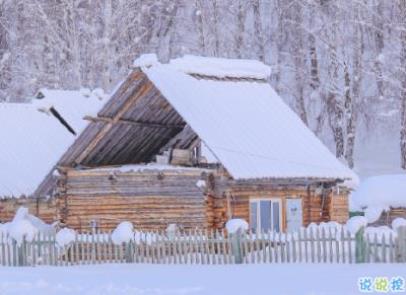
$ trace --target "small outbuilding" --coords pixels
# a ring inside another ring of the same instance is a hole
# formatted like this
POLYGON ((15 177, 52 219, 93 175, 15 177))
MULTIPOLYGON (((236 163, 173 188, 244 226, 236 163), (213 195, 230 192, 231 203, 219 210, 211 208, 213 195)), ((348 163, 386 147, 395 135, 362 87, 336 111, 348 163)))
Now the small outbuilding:
POLYGON ((161 65, 152 54, 137 60, 131 73, 99 111, 83 117, 88 123, 61 156, 38 187, 36 198, 46 195, 55 200, 55 218, 70 227, 83 230, 93 227, 111 230, 121 221, 128 220, 141 229, 162 229, 174 223, 183 228, 222 228, 229 218, 244 218, 253 230, 293 231, 312 222, 331 221, 345 222, 348 217, 348 189, 344 182, 356 180, 357 176, 340 162, 303 123, 275 92, 267 81, 271 68, 257 61, 219 59, 188 56, 161 65))
POLYGON ((53 196, 52 188, 56 186, 56 180, 58 173, 55 169, 55 165, 87 125, 83 118, 87 114, 95 114, 104 104, 106 97, 101 91, 91 91, 84 89, 80 91, 69 91, 41 89, 29 103, 0 103, 0 189, 0 222, 11 220, 20 206, 28 207, 31 213, 50 223, 56 220, 56 200, 53 196))
POLYGON ((361 182, 359 186, 351 195, 351 201, 358 210, 364 211, 365 215, 370 223, 376 225, 391 225, 393 220, 397 218, 406 218, 406 174, 399 174, 397 175, 383 175, 370 177, 361 182))

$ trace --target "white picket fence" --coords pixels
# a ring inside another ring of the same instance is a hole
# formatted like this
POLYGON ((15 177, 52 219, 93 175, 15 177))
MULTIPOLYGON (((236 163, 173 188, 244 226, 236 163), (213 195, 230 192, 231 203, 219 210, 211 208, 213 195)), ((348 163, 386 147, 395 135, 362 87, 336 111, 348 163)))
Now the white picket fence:
POLYGON ((31 241, 23 241, 20 245, 7 235, 0 235, 0 265, 7 266, 25 266, 48 265, 61 266, 87 264, 112 263, 190 264, 229 264, 244 263, 248 264, 271 263, 391 263, 406 262, 406 228, 401 228, 396 234, 387 236, 364 235, 361 231, 355 236, 343 230, 321 229, 309 230, 286 234, 273 232, 247 233, 228 235, 223 231, 207 231, 198 230, 167 233, 163 231, 149 232, 136 232, 131 242, 120 245, 115 245, 112 240, 111 233, 98 232, 77 234, 74 242, 62 247, 56 243, 54 234, 50 235, 39 234, 31 241))

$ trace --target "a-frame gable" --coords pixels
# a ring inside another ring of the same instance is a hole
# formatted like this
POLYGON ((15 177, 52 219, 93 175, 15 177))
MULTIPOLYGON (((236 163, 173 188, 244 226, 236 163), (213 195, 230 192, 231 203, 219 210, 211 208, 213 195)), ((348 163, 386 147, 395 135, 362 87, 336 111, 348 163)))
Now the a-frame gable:
MULTIPOLYGON (((150 162, 156 154, 160 153, 162 149, 180 145, 185 149, 196 142, 197 136, 186 124, 184 120, 162 95, 159 91, 142 71, 136 69, 127 78, 112 97, 95 117, 88 116, 83 119, 90 121, 88 125, 55 166, 61 169, 80 166, 87 167, 144 163, 150 162)), ((57 179, 51 171, 37 190, 36 195, 49 195, 57 179)))

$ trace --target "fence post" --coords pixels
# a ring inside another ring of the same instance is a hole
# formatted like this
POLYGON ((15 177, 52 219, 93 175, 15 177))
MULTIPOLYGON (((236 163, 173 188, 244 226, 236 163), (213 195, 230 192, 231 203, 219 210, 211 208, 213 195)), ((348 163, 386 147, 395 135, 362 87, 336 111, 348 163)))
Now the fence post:
POLYGON ((406 226, 403 226, 398 228, 398 235, 396 245, 396 262, 406 262, 406 226))
POLYGON ((133 240, 131 240, 127 243, 125 243, 125 255, 126 263, 133 263, 134 261, 133 252, 134 254, 133 247, 134 245, 133 240))
POLYGON ((364 227, 361 227, 358 231, 355 236, 355 243, 356 241, 355 250, 355 258, 356 263, 365 263, 366 253, 366 244, 364 234, 364 227))
POLYGON ((231 247, 232 255, 234 256, 236 265, 237 264, 242 264, 243 262, 243 255, 241 247, 241 242, 243 235, 243 233, 241 229, 238 230, 238 231, 234 233, 230 233, 231 247))
POLYGON ((27 253, 26 252, 26 242, 25 238, 23 238, 22 242, 19 246, 18 243, 16 248, 17 250, 17 266, 25 266, 25 257, 27 253))

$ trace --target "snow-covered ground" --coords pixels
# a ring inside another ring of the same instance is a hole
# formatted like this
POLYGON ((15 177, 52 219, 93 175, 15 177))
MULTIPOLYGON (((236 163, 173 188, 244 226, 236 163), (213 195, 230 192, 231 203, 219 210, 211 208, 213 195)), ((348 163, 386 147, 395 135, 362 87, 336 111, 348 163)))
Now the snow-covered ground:
POLYGON ((105 265, 55 268, 51 267, 23 268, 0 268, 0 295, 22 295, 28 294, 32 295, 67 294, 118 295, 123 294, 127 295, 138 294, 146 295, 155 294, 202 294, 209 295, 244 294, 310 295, 333 294, 342 295, 359 294, 357 282, 359 277, 368 276, 372 277, 383 276, 389 277, 402 276, 406 274, 404 265, 317 265, 313 264, 279 265, 244 265, 222 266, 146 265, 129 265, 105 265))

